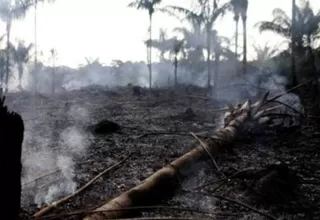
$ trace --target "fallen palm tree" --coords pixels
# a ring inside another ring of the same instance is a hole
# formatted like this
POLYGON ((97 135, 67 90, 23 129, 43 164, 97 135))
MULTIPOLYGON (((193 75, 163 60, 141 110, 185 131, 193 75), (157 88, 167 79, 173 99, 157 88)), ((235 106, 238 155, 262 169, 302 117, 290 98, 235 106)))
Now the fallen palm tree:
POLYGON ((95 210, 98 212, 84 218, 84 220, 98 220, 113 219, 127 217, 134 215, 135 214, 127 210, 119 211, 109 211, 112 210, 117 210, 125 208, 156 204, 164 199, 172 197, 181 184, 183 180, 187 175, 190 168, 196 163, 202 159, 209 156, 211 157, 217 154, 232 143, 242 129, 248 124, 252 125, 263 124, 271 119, 264 116, 264 114, 275 109, 275 107, 268 108, 266 106, 268 93, 261 99, 262 100, 252 105, 248 100, 246 103, 235 108, 230 107, 230 111, 225 114, 224 127, 219 131, 192 150, 156 172, 137 186, 127 191, 95 210), (102 212, 108 210, 108 212, 102 212))

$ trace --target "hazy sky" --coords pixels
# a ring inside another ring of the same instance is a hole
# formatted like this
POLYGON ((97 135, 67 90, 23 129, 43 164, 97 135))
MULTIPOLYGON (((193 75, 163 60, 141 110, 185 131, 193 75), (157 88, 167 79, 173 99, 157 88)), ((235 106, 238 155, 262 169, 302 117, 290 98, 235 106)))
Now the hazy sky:
MULTIPOLYGON (((94 58, 100 58, 101 63, 109 63, 112 59, 132 60, 137 61, 146 59, 146 49, 142 41, 147 39, 148 15, 146 11, 139 11, 126 7, 131 0, 119 0, 115 1, 107 0, 56 0, 55 4, 47 4, 38 6, 38 49, 43 51, 44 55, 38 59, 48 60, 49 50, 54 47, 58 53, 58 64, 68 65, 75 67, 81 64, 85 63, 85 57, 94 58)), ((251 44, 258 43, 263 46, 267 41, 274 45, 280 42, 278 38, 269 33, 260 34, 257 29, 253 27, 256 22, 263 20, 270 20, 272 17, 272 10, 277 7, 284 9, 290 14, 291 8, 291 0, 249 0, 248 19, 248 47, 249 55, 253 55, 251 44)), ((30 10, 26 18, 22 21, 14 21, 12 28, 12 39, 23 39, 27 42, 33 42, 34 38, 34 11, 30 10)), ((167 28, 169 31, 175 27, 182 25, 177 19, 157 12, 154 17, 154 37, 157 38, 159 28, 167 28)), ((234 24, 231 13, 218 21, 215 27, 221 35, 229 37, 234 37, 234 24)), ((178 5, 186 7, 191 6, 193 0, 163 0, 163 5, 178 5)), ((311 4, 317 12, 320 8, 320 0, 310 0, 311 4)), ((0 23, 0 29, 5 34, 5 26, 0 23)))

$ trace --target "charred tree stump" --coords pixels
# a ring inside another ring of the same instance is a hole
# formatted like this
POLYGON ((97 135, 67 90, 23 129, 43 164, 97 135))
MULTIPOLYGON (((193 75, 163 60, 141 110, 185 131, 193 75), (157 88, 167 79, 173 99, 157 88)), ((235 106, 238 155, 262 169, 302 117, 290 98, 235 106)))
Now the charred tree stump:
POLYGON ((3 178, 0 182, 0 189, 2 192, 1 194, 2 198, 0 202, 0 207, 1 219, 11 220, 15 220, 19 219, 20 206, 21 188, 21 178, 22 164, 21 162, 22 146, 24 131, 24 125, 22 119, 20 115, 13 112, 9 112, 7 108, 4 104, 5 98, 0 98, 0 145, 1 149, 0 168, 0 174, 3 178))
POLYGON ((122 127, 118 124, 112 121, 107 120, 103 120, 98 123, 94 125, 89 126, 88 129, 95 134, 107 134, 120 132, 121 128, 122 127))

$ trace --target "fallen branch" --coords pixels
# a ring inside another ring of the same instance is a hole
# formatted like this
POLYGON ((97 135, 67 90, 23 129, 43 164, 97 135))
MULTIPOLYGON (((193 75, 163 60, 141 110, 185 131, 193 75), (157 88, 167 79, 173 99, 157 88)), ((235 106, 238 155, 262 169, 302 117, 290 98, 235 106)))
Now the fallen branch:
MULTIPOLYGON (((207 152, 201 144, 192 150, 156 172, 137 186, 121 194, 96 210, 101 211, 148 205, 152 205, 173 196, 176 190, 181 186, 181 182, 188 176, 188 171, 191 166, 207 156, 207 152)), ((216 155, 226 147, 226 142, 230 143, 237 137, 238 132, 247 121, 254 121, 260 118, 256 116, 260 114, 248 101, 241 106, 240 106, 231 113, 232 117, 225 121, 225 127, 209 138, 204 141, 211 155, 216 155)), ((115 218, 130 217, 130 211, 123 211, 121 212, 101 212, 90 215, 84 218, 86 220, 103 220, 115 218)), ((266 98, 265 96, 261 101, 261 107, 262 106, 266 98)), ((259 104, 253 106, 259 106, 259 104)))
MULTIPOLYGON (((190 133, 174 132, 167 132, 163 131, 165 132, 151 132, 142 134, 135 137, 134 138, 134 139, 138 139, 143 138, 148 136, 161 135, 175 135, 186 136, 190 136, 190 133)), ((204 136, 199 134, 197 134, 198 137, 207 138, 208 138, 208 136, 204 136)))
POLYGON ((113 165, 102 172, 100 173, 91 180, 86 184, 82 187, 72 194, 65 197, 55 202, 54 202, 50 205, 43 208, 32 216, 36 218, 37 218, 42 216, 49 212, 61 204, 65 202, 75 196, 82 192, 84 190, 97 180, 99 178, 103 175, 113 170, 123 163, 133 155, 131 153, 130 155, 126 157, 121 161, 116 164, 113 165))
POLYGON ((299 111, 293 107, 287 104, 277 100, 274 100, 269 102, 272 102, 277 103, 282 105, 287 108, 291 110, 297 114, 301 116, 303 113, 299 111))
MULTIPOLYGON (((57 169, 56 169, 52 171, 50 171, 33 179, 25 182, 23 184, 22 182, 22 187, 26 187, 25 186, 30 184, 34 182, 36 182, 41 179, 54 174, 58 172, 63 171, 63 169, 61 168, 57 169)), ((92 160, 88 160, 86 161, 85 161, 81 163, 80 163, 76 165, 80 165, 94 161, 92 160)))
POLYGON ((207 153, 210 157, 213 164, 216 168, 219 173, 221 173, 225 178, 225 176, 221 171, 215 160, 213 156, 210 152, 207 145, 193 133, 191 131, 190 133, 194 138, 198 140, 200 144, 201 144, 206 151, 207 153))
POLYGON ((241 170, 232 175, 228 177, 226 177, 222 179, 212 182, 199 186, 193 189, 194 190, 198 190, 206 187, 211 186, 218 183, 228 181, 239 176, 240 175, 247 172, 255 170, 252 168, 247 168, 249 169, 241 170))

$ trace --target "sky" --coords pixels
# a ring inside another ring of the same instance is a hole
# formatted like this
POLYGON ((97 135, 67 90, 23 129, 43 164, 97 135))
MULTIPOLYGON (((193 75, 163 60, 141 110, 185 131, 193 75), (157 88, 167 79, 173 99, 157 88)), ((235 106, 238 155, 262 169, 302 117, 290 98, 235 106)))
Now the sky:
MULTIPOLYGON (((38 48, 42 51, 42 55, 39 55, 39 59, 45 63, 49 62, 50 49, 55 48, 58 54, 56 64, 76 67, 86 63, 85 57, 92 59, 99 58, 101 63, 108 64, 115 59, 138 61, 146 60, 146 49, 143 41, 147 39, 148 21, 148 15, 146 11, 140 11, 126 7, 132 0, 119 0, 115 1, 107 0, 57 0, 52 4, 48 3, 39 5, 37 14, 38 20, 37 34, 38 44, 38 48)), ((276 46, 284 40, 268 32, 260 34, 258 29, 253 26, 259 21, 272 19, 272 10, 277 7, 284 9, 290 16, 291 8, 291 0, 249 0, 248 15, 248 48, 249 58, 254 56, 252 44, 258 44, 263 46, 267 43, 271 46, 276 46)), ((15 21, 12 26, 12 38, 16 43, 18 39, 23 39, 26 43, 34 42, 34 11, 32 8, 23 20, 15 21)), ((182 26, 181 22, 175 18, 159 12, 154 14, 153 33, 153 37, 157 38, 159 28, 165 28, 169 31, 176 27, 182 26)), ((220 35, 232 38, 234 35, 234 23, 232 17, 232 13, 218 20, 214 27, 218 31, 220 35)), ((193 0, 163 0, 163 6, 168 5, 176 5, 186 7, 191 7, 193 0)), ((310 0, 311 4, 317 12, 320 8, 320 0, 310 0)), ((0 22, 0 33, 5 33, 5 25, 0 22)), ((241 26, 239 26, 240 33, 242 35, 241 26)), ((240 36, 239 43, 243 42, 240 36)))

